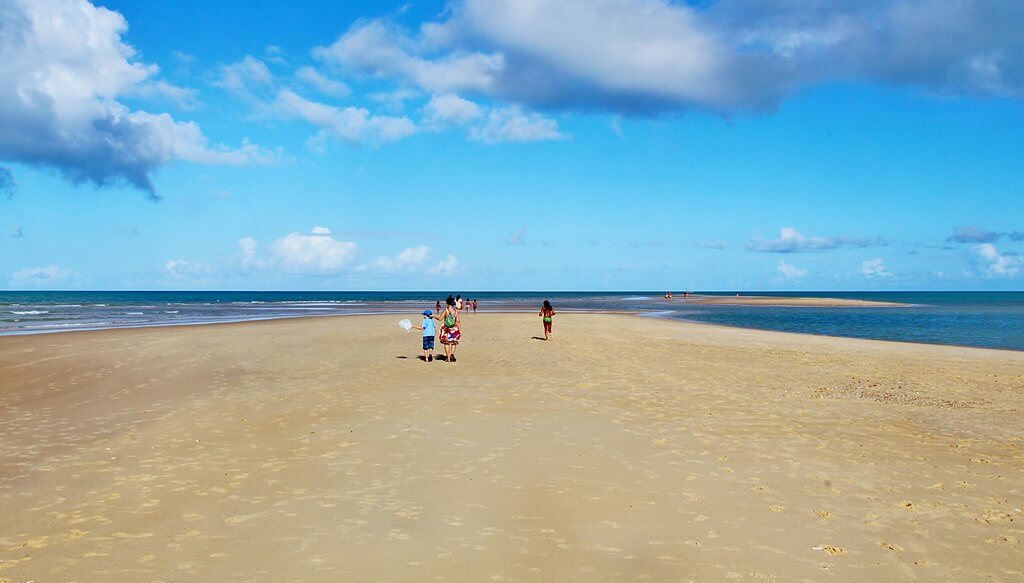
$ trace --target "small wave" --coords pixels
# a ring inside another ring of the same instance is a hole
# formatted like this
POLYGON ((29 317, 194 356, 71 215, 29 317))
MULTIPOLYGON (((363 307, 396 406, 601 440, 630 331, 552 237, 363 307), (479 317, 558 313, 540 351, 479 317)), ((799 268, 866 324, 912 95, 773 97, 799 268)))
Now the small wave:
POLYGON ((123 312, 124 315, 144 315, 144 312, 123 312))
POLYGON ((181 311, 177 310, 165 310, 164 313, 167 314, 177 314, 181 311))
POLYGON ((18 315, 32 315, 49 314, 50 312, 46 310, 29 310, 25 311, 10 311, 11 314, 18 315))
POLYGON ((634 301, 649 300, 652 298, 649 296, 629 296, 631 297, 626 297, 622 298, 622 301, 634 301))

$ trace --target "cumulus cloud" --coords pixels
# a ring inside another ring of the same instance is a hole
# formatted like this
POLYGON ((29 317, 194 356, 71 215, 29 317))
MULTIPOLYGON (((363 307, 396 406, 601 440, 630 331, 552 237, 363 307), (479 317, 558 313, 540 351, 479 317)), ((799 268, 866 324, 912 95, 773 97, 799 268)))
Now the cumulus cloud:
POLYGON ((424 107, 425 121, 428 125, 440 127, 451 125, 465 125, 483 116, 483 109, 474 102, 464 99, 456 95, 449 94, 447 95, 434 95, 424 107))
POLYGON ((884 244, 880 239, 841 236, 837 237, 806 237, 792 227, 782 227, 779 238, 770 240, 757 240, 747 244, 747 249, 753 251, 778 253, 815 252, 843 248, 856 248, 884 244))
POLYGON ((182 278, 190 276, 206 275, 212 273, 212 269, 202 263, 192 262, 181 259, 168 260, 164 265, 164 270, 167 275, 173 278, 182 278))
POLYGON ((432 266, 429 270, 432 273, 446 276, 454 274, 458 270, 459 264, 456 256, 449 254, 441 261, 432 266))
POLYGON ((1024 260, 1023 256, 999 252, 997 248, 989 243, 982 243, 971 248, 972 261, 976 269, 983 275, 987 277, 1016 277, 1024 268, 1024 260))
POLYGON ((560 132, 556 121, 536 113, 526 113, 518 106, 496 107, 490 111, 483 125, 471 129, 469 135, 471 139, 488 144, 493 144, 503 142, 523 142, 549 140, 558 140, 567 137, 560 132))
POLYGON ((38 267, 28 268, 17 271, 12 274, 12 278, 15 285, 30 287, 43 287, 64 281, 72 277, 73 273, 72 269, 51 265, 44 267, 38 267))
POLYGON ((882 258, 875 258, 862 261, 861 265, 858 270, 858 273, 869 279, 873 278, 894 277, 893 273, 887 270, 885 266, 882 258))
POLYGON ((220 77, 214 84, 239 96, 250 97, 254 94, 272 86, 275 78, 264 62, 249 55, 239 61, 225 65, 221 65, 220 77))
POLYGON ((429 50, 428 41, 412 38, 403 30, 383 20, 359 21, 331 45, 314 49, 314 56, 340 67, 359 70, 377 77, 399 78, 408 81, 429 92, 439 94, 454 93, 463 90, 487 91, 495 81, 495 74, 503 68, 504 58, 500 55, 469 51, 454 50, 433 58, 418 55, 429 50))
POLYGON ((807 270, 798 267, 783 260, 779 260, 777 266, 777 271, 784 278, 788 280, 798 279, 803 277, 807 274, 807 270))
POLYGON ((309 234, 293 232, 264 247, 251 237, 243 237, 238 243, 242 268, 249 270, 273 270, 288 274, 309 275, 326 275, 340 272, 351 265, 358 252, 358 245, 353 242, 336 240, 328 228, 316 226, 309 234))
POLYGON ((1000 238, 1000 233, 989 231, 977 226, 955 227, 954 234, 946 239, 947 242, 966 243, 990 243, 995 241, 1000 238))
POLYGON ((300 119, 321 129, 313 143, 314 147, 332 137, 350 143, 364 143, 379 144, 396 141, 416 132, 416 125, 408 117, 374 116, 366 109, 354 107, 341 108, 309 100, 300 96, 292 91, 285 89, 279 92, 273 106, 274 110, 284 117, 300 119))
POLYGON ((875 0, 871 1, 731 0, 697 3, 651 0, 453 0, 443 18, 410 31, 384 19, 359 21, 329 46, 317 48, 314 55, 330 64, 439 94, 460 93, 483 95, 526 106, 609 110, 627 114, 696 108, 723 113, 771 108, 802 88, 823 83, 861 81, 913 87, 939 93, 1021 98, 1024 94, 1024 7, 1004 0, 875 0))
POLYGON ((211 164, 241 164, 264 161, 273 155, 253 145, 234 150, 212 146, 196 124, 176 121, 169 114, 130 110, 117 99, 146 92, 148 88, 170 88, 154 80, 159 68, 137 61, 135 50, 121 39, 128 25, 120 14, 82 0, 11 0, 0 7, 0 120, 0 158, 55 168, 74 183, 89 182, 102 186, 121 181, 153 193, 152 172, 171 160, 183 160, 211 164))
POLYGON ((387 273, 393 273, 403 271, 408 271, 422 268, 427 261, 432 251, 430 247, 425 245, 422 245, 405 249, 394 257, 388 257, 384 256, 376 258, 367 268, 387 273))
POLYGON ((324 95, 332 97, 348 97, 351 93, 351 89, 343 82, 325 77, 313 67, 306 66, 296 70, 295 77, 302 82, 313 89, 324 95))

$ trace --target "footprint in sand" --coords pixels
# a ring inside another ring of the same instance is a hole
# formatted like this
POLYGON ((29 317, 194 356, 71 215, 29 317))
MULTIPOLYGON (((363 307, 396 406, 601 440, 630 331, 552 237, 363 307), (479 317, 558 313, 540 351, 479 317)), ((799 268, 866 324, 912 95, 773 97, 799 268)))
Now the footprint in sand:
POLYGON ((899 553, 903 551, 903 549, 901 546, 893 544, 879 541, 878 545, 884 548, 894 552, 899 553))
POLYGON ((783 505, 779 505, 778 504, 774 505, 772 505, 768 508, 773 512, 783 512, 785 509, 783 505))
POLYGON ((847 551, 840 547, 831 546, 827 545, 820 545, 813 548, 816 550, 820 550, 825 553, 831 556, 836 556, 845 555, 847 551))
POLYGON ((826 510, 818 509, 820 510, 815 510, 815 514, 819 517, 823 519, 831 519, 832 517, 831 513, 826 510))

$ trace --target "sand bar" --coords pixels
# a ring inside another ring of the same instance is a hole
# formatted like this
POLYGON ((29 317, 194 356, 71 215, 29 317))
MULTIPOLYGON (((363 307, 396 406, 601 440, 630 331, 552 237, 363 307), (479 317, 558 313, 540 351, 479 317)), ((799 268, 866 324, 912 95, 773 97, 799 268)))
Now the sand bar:
POLYGON ((345 317, 0 338, 0 580, 37 581, 639 580, 838 581, 967 580, 1020 581, 1024 564, 1024 353, 785 334, 607 314, 558 315, 554 342, 532 340, 541 327, 533 314, 468 315, 458 364, 417 361, 418 339, 399 330, 396 316, 345 317))
MULTIPOLYGON (((808 297, 765 296, 722 296, 692 295, 684 300, 688 303, 714 305, 782 306, 801 307, 906 307, 910 304, 903 303, 845 298, 808 297)), ((683 299, 681 295, 673 299, 683 299)))

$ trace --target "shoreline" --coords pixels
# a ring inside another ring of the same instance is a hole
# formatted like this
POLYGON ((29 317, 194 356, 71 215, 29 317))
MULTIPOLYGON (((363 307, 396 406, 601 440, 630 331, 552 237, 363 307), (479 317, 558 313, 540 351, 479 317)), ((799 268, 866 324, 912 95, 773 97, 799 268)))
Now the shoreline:
MULTIPOLYGON (((312 320, 354 317, 366 317, 394 315, 414 315, 414 311, 398 311, 322 314, 308 314, 273 316, 255 319, 249 318, 223 321, 143 324, 131 326, 103 327, 53 330, 37 330, 0 333, 0 341, 8 337, 12 338, 132 330, 172 329, 177 328, 201 327, 298 320, 312 320)), ((634 317, 704 326, 721 327, 731 329, 791 335, 891 343, 899 345, 915 345, 998 351, 1014 353, 1024 353, 1021 349, 936 342, 927 342, 821 334, 811 332, 787 331, 736 325, 724 323, 668 317, 656 310, 648 312, 625 310, 590 310, 569 308, 559 312, 566 314, 595 314, 626 315, 634 317)), ((536 310, 499 309, 482 311, 470 316, 492 314, 516 314, 531 313, 536 310)), ((787 307, 779 305, 774 307, 787 307)))

